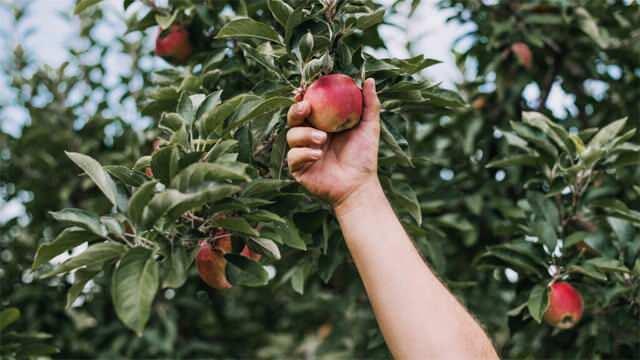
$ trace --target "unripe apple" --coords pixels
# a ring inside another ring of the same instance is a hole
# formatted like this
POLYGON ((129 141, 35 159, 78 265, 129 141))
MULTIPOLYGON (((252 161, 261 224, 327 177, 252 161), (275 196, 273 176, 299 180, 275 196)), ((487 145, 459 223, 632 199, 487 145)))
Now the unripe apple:
POLYGON ((309 121, 314 128, 328 132, 340 132, 354 127, 359 121, 362 115, 363 103, 363 98, 361 90, 356 84, 352 78, 346 75, 337 73, 320 77, 309 86, 305 91, 303 99, 310 103, 311 111, 309 121))
POLYGON ((185 27, 181 25, 174 24, 168 29, 164 30, 160 30, 156 39, 155 51, 158 56, 162 57, 167 61, 174 64, 182 64, 186 62, 192 53, 192 46, 189 37, 189 33, 185 27))
POLYGON ((583 302, 581 294, 568 282, 554 282, 549 288, 548 300, 549 304, 548 308, 544 315, 545 322, 553 326, 562 329, 566 329, 571 328, 577 324, 583 315, 583 302))
POLYGON ((217 246, 213 247, 206 239, 200 241, 199 245, 200 247, 196 257, 196 265, 201 279, 212 288, 221 289, 227 289, 232 287, 226 277, 226 265, 227 261, 224 257, 224 253, 223 249, 217 246))
POLYGON ((531 51, 528 45, 522 42, 517 42, 511 45, 511 50, 515 55, 519 63, 528 69, 531 69, 533 56, 531 51))
POLYGON ((246 245, 245 245, 242 250, 240 254, 245 257, 250 259, 254 261, 258 261, 261 259, 262 255, 252 250, 246 245))

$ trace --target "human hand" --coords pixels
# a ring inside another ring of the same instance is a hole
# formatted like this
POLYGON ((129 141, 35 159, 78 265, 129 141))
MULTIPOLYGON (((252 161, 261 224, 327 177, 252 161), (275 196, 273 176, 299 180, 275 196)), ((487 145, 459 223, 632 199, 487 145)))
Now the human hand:
POLYGON ((377 164, 380 129, 380 103, 375 90, 375 81, 370 78, 365 81, 363 86, 364 108, 360 123, 352 129, 339 133, 329 133, 307 126, 305 119, 311 114, 311 108, 309 103, 303 100, 293 105, 289 110, 287 118, 290 128, 287 134, 287 141, 290 147, 287 157, 289 169, 294 179, 303 185, 311 193, 328 201, 336 208, 352 194, 369 184, 379 184, 377 174, 377 164))

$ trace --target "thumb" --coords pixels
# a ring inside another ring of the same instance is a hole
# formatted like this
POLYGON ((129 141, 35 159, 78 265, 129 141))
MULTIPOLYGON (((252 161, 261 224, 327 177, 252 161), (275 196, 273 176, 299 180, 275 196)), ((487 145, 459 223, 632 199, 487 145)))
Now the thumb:
POLYGON ((380 116, 380 102, 377 95, 376 91, 375 82, 373 78, 369 78, 365 80, 363 85, 364 107, 362 119, 362 122, 365 126, 370 127, 379 128, 380 116))

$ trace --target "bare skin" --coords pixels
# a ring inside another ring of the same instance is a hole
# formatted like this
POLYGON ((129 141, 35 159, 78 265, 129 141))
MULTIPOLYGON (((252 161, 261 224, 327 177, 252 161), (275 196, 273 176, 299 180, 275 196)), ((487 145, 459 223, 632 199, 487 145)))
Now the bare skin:
POLYGON ((366 79, 363 88, 365 106, 360 124, 351 130, 336 134, 328 134, 307 126, 304 121, 310 115, 310 105, 304 101, 293 104, 288 113, 289 130, 287 138, 290 148, 287 159, 292 176, 312 193, 326 200, 333 206, 346 242, 364 284, 385 340, 394 357, 400 359, 498 359, 497 355, 489 339, 475 320, 437 278, 419 255, 386 198, 377 176, 377 163, 380 128, 380 106, 373 79, 366 79))

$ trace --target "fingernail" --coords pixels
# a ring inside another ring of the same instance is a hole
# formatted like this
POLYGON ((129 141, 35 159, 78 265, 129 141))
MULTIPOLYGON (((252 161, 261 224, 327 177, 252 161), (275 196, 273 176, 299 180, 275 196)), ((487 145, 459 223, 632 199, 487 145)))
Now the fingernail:
POLYGON ((319 159, 322 155, 322 150, 317 149, 313 149, 311 152, 311 157, 314 159, 319 159))
POLYGON ((313 130, 312 133, 312 139, 315 143, 320 144, 324 143, 324 142, 326 138, 326 133, 317 130, 313 130))

